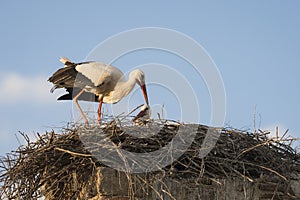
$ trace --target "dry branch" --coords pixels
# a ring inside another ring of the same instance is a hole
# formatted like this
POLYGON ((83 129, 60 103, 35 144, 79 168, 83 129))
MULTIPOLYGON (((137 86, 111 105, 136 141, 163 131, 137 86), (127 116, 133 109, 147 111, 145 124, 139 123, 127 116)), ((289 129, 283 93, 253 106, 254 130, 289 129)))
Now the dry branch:
MULTIPOLYGON (((137 138, 123 131, 122 127, 112 123, 103 128, 92 126, 91 131, 87 130, 83 135, 83 127, 74 127, 63 129, 61 133, 47 132, 42 135, 38 134, 38 141, 30 141, 26 134, 21 134, 26 140, 27 144, 1 158, 0 163, 0 178, 1 186, 0 197, 10 199, 37 199, 44 195, 49 199, 85 199, 99 196, 101 192, 101 186, 95 184, 100 182, 99 168, 106 165, 95 158, 92 153, 93 149, 87 149, 81 140, 83 136, 86 140, 96 143, 104 139, 112 141, 112 146, 106 146, 107 150, 113 150, 117 148, 137 153, 153 152, 164 147, 169 144, 177 133, 179 126, 173 123, 161 122, 152 122, 158 124, 163 128, 158 132, 147 138, 137 138), (98 134, 94 134, 99 129, 98 134)), ((291 139, 283 138, 274 140, 269 138, 263 133, 253 133, 227 128, 222 129, 216 145, 205 158, 198 157, 201 146, 209 127, 199 125, 193 142, 187 150, 176 160, 171 165, 165 166, 159 171, 147 173, 147 180, 142 176, 137 175, 138 179, 144 184, 155 190, 151 185, 151 179, 157 179, 157 173, 161 179, 165 177, 178 179, 193 177, 204 177, 214 182, 221 183, 217 180, 229 177, 240 177, 251 182, 263 175, 277 177, 283 181, 291 180, 295 173, 300 173, 300 155, 290 145, 291 139)), ((159 198, 161 193, 165 193, 172 199, 173 197, 162 181, 162 189, 156 192, 159 198)), ((119 151, 119 156, 128 166, 130 161, 119 151)), ((108 152, 106 156, 108 162, 118 162, 108 152)), ((131 174, 127 173, 128 181, 132 181, 131 174)), ((129 195, 134 196, 134 191, 131 187, 129 195)))

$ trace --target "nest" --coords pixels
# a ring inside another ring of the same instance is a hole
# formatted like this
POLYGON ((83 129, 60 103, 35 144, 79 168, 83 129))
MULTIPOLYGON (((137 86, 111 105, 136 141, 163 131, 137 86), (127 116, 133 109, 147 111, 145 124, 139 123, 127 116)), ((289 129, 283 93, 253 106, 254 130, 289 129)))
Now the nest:
POLYGON ((186 179, 194 177, 204 177, 211 180, 239 177, 251 182, 263 175, 276 177, 282 181, 286 181, 295 178, 296 174, 300 174, 300 155, 290 146, 294 139, 284 138, 269 138, 266 132, 251 133, 244 131, 227 128, 218 129, 218 134, 216 138, 216 143, 205 157, 199 156, 208 132, 209 127, 201 125, 195 125, 172 123, 168 121, 156 122, 160 128, 158 132, 151 132, 150 127, 144 126, 150 130, 146 137, 137 137, 129 132, 137 130, 136 126, 123 127, 115 121, 103 127, 97 126, 90 128, 74 125, 64 129, 58 134, 53 131, 41 135, 37 134, 37 141, 31 141, 25 134, 21 133, 27 142, 27 144, 1 158, 1 170, 0 175, 1 189, 0 197, 10 199, 37 199, 45 195, 49 199, 81 199, 90 198, 101 192, 99 184, 99 168, 122 165, 126 164, 129 170, 124 172, 128 177, 132 176, 131 168, 134 164, 128 156, 124 156, 121 151, 115 152, 115 148, 130 152, 142 154, 154 152, 165 147, 171 143, 181 127, 188 133, 191 127, 196 127, 192 142, 181 154, 166 166, 158 166, 157 169, 152 168, 145 172, 148 177, 163 176, 178 179, 186 179), (101 161, 97 155, 97 142, 101 141, 101 161))

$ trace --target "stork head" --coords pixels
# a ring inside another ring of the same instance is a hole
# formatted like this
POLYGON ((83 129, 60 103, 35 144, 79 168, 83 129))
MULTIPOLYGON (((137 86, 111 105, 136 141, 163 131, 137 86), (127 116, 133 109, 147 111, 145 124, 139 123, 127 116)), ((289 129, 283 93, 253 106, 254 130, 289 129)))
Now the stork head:
POLYGON ((130 79, 135 79, 136 81, 140 86, 145 85, 145 75, 143 71, 139 69, 135 69, 137 70, 134 70, 130 73, 129 78, 130 79))
POLYGON ((148 106, 149 104, 147 92, 146 88, 145 79, 145 75, 143 71, 139 69, 137 69, 135 70, 130 73, 130 77, 128 78, 134 78, 139 86, 140 86, 147 105, 148 106))

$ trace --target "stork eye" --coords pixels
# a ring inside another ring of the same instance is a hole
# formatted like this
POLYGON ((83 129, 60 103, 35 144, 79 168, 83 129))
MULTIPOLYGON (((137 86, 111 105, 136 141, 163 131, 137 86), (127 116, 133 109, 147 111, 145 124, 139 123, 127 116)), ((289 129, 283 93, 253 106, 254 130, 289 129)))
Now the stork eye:
POLYGON ((139 81, 144 81, 145 78, 143 74, 141 74, 138 78, 139 81))

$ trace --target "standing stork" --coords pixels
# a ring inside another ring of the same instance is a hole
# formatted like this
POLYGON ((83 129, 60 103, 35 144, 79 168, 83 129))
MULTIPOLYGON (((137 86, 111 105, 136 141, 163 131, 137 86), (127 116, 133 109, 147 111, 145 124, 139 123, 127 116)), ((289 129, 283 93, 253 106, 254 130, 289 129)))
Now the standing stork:
POLYGON ((88 125, 88 121, 83 111, 77 101, 79 100, 99 102, 98 109, 98 123, 101 124, 101 111, 103 103, 116 103, 129 94, 137 83, 141 88, 147 106, 148 108, 149 104, 145 82, 145 77, 144 72, 139 69, 134 70, 129 74, 129 78, 126 82, 124 75, 118 68, 105 64, 97 62, 90 62, 74 63, 66 58, 61 58, 60 60, 65 66, 59 69, 47 80, 51 82, 55 85, 51 90, 51 92, 58 88, 65 88, 68 93, 59 97, 58 100, 73 100, 81 115, 86 125, 88 125))

